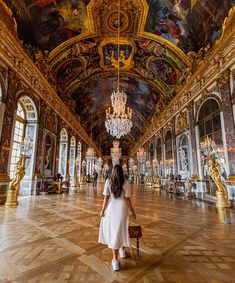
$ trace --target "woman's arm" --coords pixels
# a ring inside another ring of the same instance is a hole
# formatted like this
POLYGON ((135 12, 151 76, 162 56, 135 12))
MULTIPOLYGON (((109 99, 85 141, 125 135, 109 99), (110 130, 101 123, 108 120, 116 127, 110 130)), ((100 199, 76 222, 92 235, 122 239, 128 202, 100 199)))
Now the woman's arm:
POLYGON ((103 217, 108 204, 108 203, 110 196, 109 195, 105 195, 103 201, 102 209, 100 215, 100 217, 103 217))
POLYGON ((125 197, 125 199, 129 209, 130 209, 132 218, 135 219, 136 219, 136 215, 132 205, 130 197, 125 197))

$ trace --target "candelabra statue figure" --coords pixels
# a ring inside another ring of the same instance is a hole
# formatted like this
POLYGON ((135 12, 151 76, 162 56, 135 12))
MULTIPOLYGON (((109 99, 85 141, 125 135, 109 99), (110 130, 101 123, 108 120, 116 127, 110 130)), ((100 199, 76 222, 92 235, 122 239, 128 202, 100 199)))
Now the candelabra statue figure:
POLYGON ((146 176, 145 183, 145 187, 147 187, 151 188, 152 186, 152 181, 150 169, 150 161, 147 161, 146 164, 146 176))
POLYGON ((18 201, 19 187, 20 183, 23 178, 25 174, 25 163, 27 158, 29 158, 28 156, 22 155, 21 155, 19 160, 16 165, 16 172, 15 177, 10 184, 7 193, 7 199, 5 205, 5 206, 10 207, 14 207, 18 205, 18 201))
POLYGON ((82 167, 80 181, 80 185, 86 185, 86 163, 85 158, 82 162, 82 167))
POLYGON ((160 179, 157 172, 156 171, 154 178, 154 185, 153 185, 156 190, 159 191, 160 191, 161 186, 160 183, 160 179))
POLYGON ((153 165, 154 177, 153 188, 157 190, 155 191, 160 191, 161 186, 160 183, 160 179, 158 175, 158 164, 157 159, 153 159, 153 165))
POLYGON ((74 173, 74 186, 75 188, 79 188, 80 186, 78 175, 76 171, 74 173))
POLYGON ((211 157, 208 157, 208 162, 209 174, 217 187, 216 195, 217 197, 217 201, 216 206, 219 208, 223 208, 230 207, 229 203, 228 202, 228 198, 226 186, 224 184, 221 179, 220 165, 215 159, 215 157, 211 157))

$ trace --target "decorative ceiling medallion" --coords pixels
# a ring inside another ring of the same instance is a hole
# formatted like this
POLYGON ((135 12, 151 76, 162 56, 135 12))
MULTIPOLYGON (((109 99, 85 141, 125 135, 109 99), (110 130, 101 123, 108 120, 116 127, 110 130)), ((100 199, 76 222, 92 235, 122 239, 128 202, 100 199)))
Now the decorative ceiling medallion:
POLYGON ((133 56, 135 52, 136 48, 130 40, 121 38, 119 40, 115 37, 113 38, 109 38, 102 41, 99 47, 99 51, 101 58, 101 67, 109 69, 110 68, 118 68, 118 63, 120 69, 128 69, 132 67, 133 61, 133 56), (119 49, 118 47, 119 44, 119 49), (119 50, 119 55, 118 53, 119 50))
MULTIPOLYGON (((117 33, 119 23, 118 12, 119 11, 115 10, 113 11, 112 11, 107 14, 106 23, 107 27, 113 32, 115 32, 117 33)), ((125 12, 121 11, 120 12, 120 32, 125 32, 129 27, 129 20, 128 16, 125 12)))

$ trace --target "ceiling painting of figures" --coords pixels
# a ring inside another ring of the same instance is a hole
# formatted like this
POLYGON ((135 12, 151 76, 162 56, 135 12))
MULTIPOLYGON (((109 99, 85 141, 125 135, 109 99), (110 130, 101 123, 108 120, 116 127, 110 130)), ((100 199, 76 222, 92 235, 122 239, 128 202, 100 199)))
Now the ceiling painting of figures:
MULTIPOLYGON (((33 37, 34 41, 44 50, 50 51, 65 41, 73 37, 81 34, 87 31, 87 17, 86 6, 89 1, 75 0, 32 0, 34 1, 27 0, 26 3, 32 19, 30 25, 32 29, 33 37)), ((29 36, 25 35, 26 39, 29 36)))
POLYGON ((235 0, 156 0, 147 0, 149 7, 147 19, 145 27, 145 31, 158 35, 181 48, 184 52, 193 51, 198 51, 200 48, 205 46, 219 37, 221 33, 221 29, 224 19, 227 15, 230 8, 235 4, 235 0))
POLYGON ((111 93, 117 89, 117 70, 119 66, 120 74, 120 89, 125 91, 127 95, 127 106, 133 109, 133 126, 130 134, 125 136, 126 143, 125 148, 131 148, 152 121, 151 116, 157 116, 163 112, 172 100, 184 87, 191 75, 195 73, 215 42, 220 37, 223 23, 228 14, 229 9, 235 4, 235 0, 120 0, 120 14, 117 0, 4 0, 13 12, 17 22, 19 37, 26 51, 40 71, 51 85, 56 89, 56 93, 96 143, 98 147, 101 141, 103 152, 107 153, 112 145, 113 138, 107 132, 105 128, 105 117, 106 109, 111 106, 111 93), (20 11, 16 8, 21 4, 26 8, 20 11))
POLYGON ((66 87, 71 81, 72 80, 82 72, 83 68, 83 63, 79 60, 67 60, 61 65, 57 73, 57 80, 58 84, 61 89, 65 89, 66 87))
MULTIPOLYGON (((100 78, 92 80, 78 88, 75 93, 72 94, 72 98, 76 100, 76 112, 80 117, 83 122, 87 121, 92 114, 97 111, 101 111, 101 109, 106 109, 111 106, 111 95, 113 91, 117 89, 117 77, 109 77, 107 78, 100 78)), ((127 95, 127 106, 140 113, 146 119, 154 114, 156 107, 158 101, 160 96, 152 87, 147 84, 142 80, 125 76, 120 76, 120 89, 125 91, 127 95)))

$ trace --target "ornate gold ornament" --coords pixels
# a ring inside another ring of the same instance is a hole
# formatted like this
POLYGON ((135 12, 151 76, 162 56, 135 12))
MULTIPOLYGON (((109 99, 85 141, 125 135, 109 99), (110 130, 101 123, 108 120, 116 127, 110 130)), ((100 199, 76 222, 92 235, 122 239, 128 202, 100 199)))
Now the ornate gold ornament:
POLYGON ((78 175, 76 171, 74 173, 74 186, 75 188, 79 188, 80 186, 78 175))
POLYGON ((208 53, 207 57, 204 59, 204 63, 199 66, 195 73, 191 76, 187 82, 176 96, 163 110, 161 114, 155 117, 151 125, 137 142, 132 149, 129 157, 133 156, 141 146, 148 142, 148 140, 167 124, 170 120, 184 109, 190 103, 203 93, 207 88, 218 80, 220 75, 224 70, 229 69, 235 62, 235 56, 231 56, 231 54, 234 54, 235 34, 235 25, 233 24, 234 20, 235 10, 235 6, 229 14, 229 19, 227 20, 227 24, 229 27, 229 32, 223 33, 221 40, 214 45, 212 51, 208 53), (219 67, 214 59, 218 57, 224 56, 225 60, 221 60, 219 67), (203 83, 201 86, 198 81, 198 77, 203 78, 203 83), (185 93, 189 94, 186 97, 185 93))
POLYGON ((187 130, 188 126, 187 119, 187 113, 185 112, 181 112, 179 116, 178 115, 176 122, 177 120, 176 127, 176 132, 177 134, 182 132, 186 130, 187 130))
POLYGON ((228 196, 226 187, 224 183, 222 182, 221 177, 220 168, 220 164, 214 159, 216 158, 211 156, 209 157, 208 158, 208 162, 209 174, 213 180, 217 188, 216 195, 217 197, 217 201, 216 206, 219 208, 223 208, 230 207, 230 206, 228 202, 228 196))
POLYGON ((0 48, 0 59, 1 61, 15 70, 11 72, 14 79, 15 83, 19 89, 23 87, 25 91, 29 91, 43 100, 55 111, 68 126, 75 130, 79 137, 86 142, 86 143, 94 148, 98 155, 101 155, 100 151, 74 116, 59 97, 56 93, 54 89, 48 82, 43 75, 38 69, 25 52, 20 43, 18 39, 11 34, 5 25, 2 18, 0 16, 0 29, 1 27, 0 40, 1 43, 0 48))
POLYGON ((18 205, 18 199, 19 187, 20 183, 23 178, 25 174, 25 163, 28 156, 21 155, 19 160, 16 165, 16 172, 15 177, 10 184, 7 193, 7 199, 5 205, 5 206, 10 207, 14 207, 18 205))
POLYGON ((129 40, 124 38, 119 38, 119 40, 118 41, 116 37, 112 37, 110 38, 104 39, 101 43, 98 48, 101 58, 101 67, 106 69, 107 71, 111 68, 113 68, 117 69, 119 64, 120 69, 128 69, 132 67, 133 61, 133 56, 135 52, 136 49, 134 44, 129 40), (119 54, 117 54, 117 47, 119 44, 119 54), (110 53, 107 55, 105 54, 110 53))
POLYGON ((157 189, 155 190, 160 191, 161 186, 160 183, 160 179, 157 172, 156 174, 155 172, 154 180, 154 184, 153 185, 154 189, 157 189))

